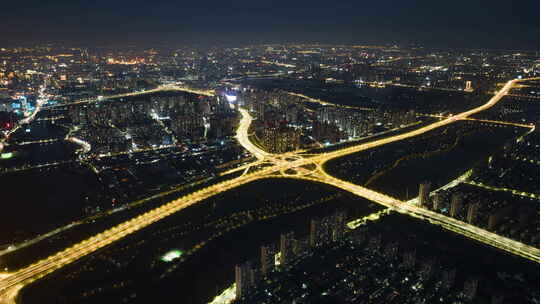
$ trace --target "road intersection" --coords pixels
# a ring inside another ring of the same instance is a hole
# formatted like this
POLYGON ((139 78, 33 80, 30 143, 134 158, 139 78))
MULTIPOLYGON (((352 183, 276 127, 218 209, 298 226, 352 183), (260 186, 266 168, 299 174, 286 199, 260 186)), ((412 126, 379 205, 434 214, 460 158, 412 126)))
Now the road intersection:
POLYGON ((281 155, 271 154, 260 149, 249 140, 249 129, 252 119, 247 110, 241 109, 242 118, 237 133, 237 139, 244 148, 254 155, 257 161, 245 168, 245 172, 241 176, 224 181, 179 198, 118 225, 18 271, 6 275, 0 282, 0 303, 15 303, 18 291, 23 287, 77 260, 117 241, 168 216, 207 199, 215 195, 257 180, 273 177, 296 178, 329 184, 390 208, 398 212, 421 218, 471 238, 540 263, 540 250, 437 213, 427 210, 360 186, 332 177, 324 171, 323 164, 329 160, 416 136, 453 123, 490 108, 499 102, 520 80, 511 80, 503 88, 484 105, 408 132, 395 135, 328 153, 302 156, 294 152, 281 155))

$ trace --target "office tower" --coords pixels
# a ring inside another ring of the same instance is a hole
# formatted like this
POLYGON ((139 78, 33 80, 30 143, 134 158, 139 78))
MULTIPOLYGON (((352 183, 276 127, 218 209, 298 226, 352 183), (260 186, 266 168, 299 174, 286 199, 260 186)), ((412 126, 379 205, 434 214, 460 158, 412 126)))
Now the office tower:
POLYGON ((294 235, 293 231, 285 234, 281 234, 280 241, 281 261, 281 265, 285 266, 291 262, 294 258, 293 245, 294 239, 294 235))
POLYGON ((460 194, 456 193, 452 195, 451 202, 450 216, 455 218, 456 217, 457 217, 461 208, 462 204, 462 197, 460 194))
POLYGON ((500 217, 498 213, 493 213, 492 215, 491 213, 488 219, 488 230, 494 230, 497 225, 499 221, 500 217))
POLYGON ((235 270, 236 292, 236 299, 240 299, 245 297, 250 291, 252 284, 253 279, 252 278, 252 269, 250 263, 243 263, 245 264, 236 265, 235 270))
POLYGON ((249 270, 249 286, 251 287, 255 286, 259 283, 261 275, 260 277, 260 273, 261 274, 259 270, 255 268, 250 265, 249 270))
POLYGON ((310 224, 310 246, 312 247, 316 247, 320 245, 319 242, 320 242, 319 238, 321 226, 321 220, 317 219, 311 219, 310 224))
POLYGON ((469 205, 467 215, 467 222, 471 224, 472 224, 475 222, 477 215, 478 210, 480 206, 480 204, 479 203, 476 203, 469 205))
POLYGON ((440 211, 443 207, 444 209, 444 195, 440 192, 436 192, 433 198, 433 210, 436 211, 440 211))
POLYGON ((428 206, 427 205, 429 198, 431 186, 431 183, 427 182, 424 182, 419 185, 419 206, 424 208, 428 206))
POLYGON ((275 266, 275 256, 277 252, 277 248, 274 244, 270 244, 272 245, 261 246, 261 272, 263 276, 267 276, 270 272, 274 270, 275 266))
POLYGON ((332 241, 338 241, 342 239, 344 235, 345 231, 345 222, 346 216, 344 212, 338 212, 332 216, 332 227, 331 225, 332 233, 332 241))

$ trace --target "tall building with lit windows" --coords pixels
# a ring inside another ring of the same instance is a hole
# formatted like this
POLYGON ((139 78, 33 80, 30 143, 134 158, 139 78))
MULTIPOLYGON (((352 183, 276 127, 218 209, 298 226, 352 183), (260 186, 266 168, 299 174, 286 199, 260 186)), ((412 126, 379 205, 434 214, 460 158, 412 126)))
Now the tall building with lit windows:
POLYGON ((419 189, 419 206, 422 207, 426 208, 428 203, 431 187, 431 183, 429 182, 424 182, 420 184, 419 189))
POLYGON ((471 224, 472 224, 475 222, 480 205, 479 203, 474 203, 470 205, 469 205, 467 213, 467 222, 471 224))
POLYGON ((442 193, 438 192, 433 196, 433 210, 437 212, 437 211, 441 211, 445 206, 445 201, 442 193))
POLYGON ((280 241, 281 263, 284 266, 290 263, 294 258, 294 235, 293 231, 285 234, 281 234, 280 241))
POLYGON ((456 193, 452 196, 451 201, 450 216, 455 218, 456 217, 457 217, 460 211, 462 204, 462 197, 460 194, 456 193))
POLYGON ((277 251, 277 247, 273 244, 269 245, 261 246, 261 270, 262 276, 267 276, 275 267, 275 258, 277 251))
POLYGON ((263 130, 261 141, 266 150, 271 153, 283 153, 296 150, 299 148, 300 142, 300 133, 293 128, 291 128, 284 126, 266 126, 263 130))
POLYGON ((250 262, 246 262, 237 266, 236 264, 235 271, 236 295, 236 299, 240 299, 244 298, 251 292, 252 288, 256 285, 259 278, 259 274, 257 270, 253 268, 250 262))
POLYGON ((250 275, 250 271, 251 269, 249 264, 240 264, 242 265, 237 265, 235 268, 235 272, 236 294, 236 299, 241 299, 245 297, 249 293, 250 281, 249 279, 250 275))
POLYGON ((345 232, 345 213, 339 212, 330 216, 319 219, 312 219, 310 223, 310 232, 309 243, 311 247, 316 247, 324 245, 329 243, 333 241, 338 241, 342 239, 345 232))

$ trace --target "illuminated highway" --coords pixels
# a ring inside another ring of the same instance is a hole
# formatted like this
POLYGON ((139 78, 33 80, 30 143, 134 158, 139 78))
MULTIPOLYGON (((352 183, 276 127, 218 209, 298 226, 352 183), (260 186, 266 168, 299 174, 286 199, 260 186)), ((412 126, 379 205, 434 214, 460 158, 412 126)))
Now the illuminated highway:
POLYGON ((271 154, 261 149, 260 149, 249 140, 249 135, 248 131, 253 119, 245 109, 240 109, 240 113, 242 114, 242 118, 239 125, 236 138, 242 146, 252 154, 259 160, 262 160, 272 156, 271 154))
POLYGON ((25 285, 38 279, 80 258, 112 243, 126 236, 168 216, 212 196, 250 182, 263 178, 271 171, 267 169, 261 174, 245 175, 244 177, 230 180, 204 189, 185 196, 123 223, 92 237, 85 240, 56 254, 33 264, 12 274, 0 282, 0 291, 3 293, 0 299, 0 303, 13 303, 14 299, 7 297, 11 294, 10 289, 21 285, 25 285))
POLYGON ((76 162, 76 160, 66 160, 62 161, 57 161, 46 163, 35 165, 30 166, 26 166, 11 168, 0 168, 0 173, 4 174, 6 173, 10 173, 24 171, 28 170, 41 169, 51 167, 53 167, 65 164, 76 162))
MULTIPOLYGON (((460 176, 455 179, 451 181, 447 184, 437 189, 435 189, 431 191, 431 196, 435 195, 434 194, 434 193, 456 187, 457 186, 462 183, 465 183, 471 177, 473 173, 473 172, 472 168, 460 176)), ((419 203, 419 197, 418 197, 411 199, 406 202, 407 204, 411 204, 415 205, 419 203)))
POLYGON ((415 89, 420 91, 424 91, 433 90, 438 91, 457 92, 461 92, 468 93, 473 92, 461 89, 448 88, 438 87, 424 86, 410 85, 398 83, 391 83, 388 85, 392 86, 403 87, 415 89))
MULTIPOLYGON (((496 120, 492 120, 473 118, 468 117, 463 119, 463 120, 480 122, 487 123, 502 125, 506 125, 511 126, 527 128, 535 128, 535 124, 527 124, 512 122, 502 121, 496 120)), ((430 114, 420 114, 420 116, 430 117, 444 119, 452 117, 453 116, 449 116, 430 114)))
POLYGON ((14 303, 14 296, 21 287, 42 277, 97 250, 109 245, 122 238, 185 208, 200 202, 215 195, 254 181, 270 177, 282 177, 302 179, 329 184, 388 207, 399 212, 427 220, 448 229, 485 243, 540 263, 540 250, 523 244, 437 213, 411 205, 385 195, 333 177, 324 172, 322 165, 328 160, 413 137, 466 118, 481 111, 488 109, 501 100, 518 81, 514 80, 508 82, 498 93, 485 104, 479 107, 442 120, 415 130, 336 151, 309 157, 294 156, 294 152, 281 155, 273 155, 263 151, 249 142, 248 131, 251 118, 246 110, 241 111, 243 118, 238 128, 237 137, 240 143, 257 158, 259 163, 268 162, 269 166, 200 190, 180 198, 116 226, 70 247, 58 253, 11 274, 0 281, 0 303, 14 303), (289 174, 282 174, 288 169, 297 172, 289 174), (306 165, 315 165, 313 170, 307 169, 306 165))
POLYGON ((473 109, 453 116, 431 124, 412 131, 382 139, 340 150, 324 154, 318 157, 323 163, 331 159, 343 156, 379 146, 392 142, 398 141, 417 136, 430 131, 450 124, 463 119, 492 107, 501 100, 518 80, 511 80, 502 89, 485 104, 473 109))
POLYGON ((540 194, 532 193, 520 190, 507 188, 505 187, 497 187, 488 185, 480 182, 472 181, 467 181, 466 183, 474 186, 492 191, 496 191, 512 193, 514 195, 522 197, 539 199, 540 198, 540 194))
POLYGON ((21 146, 25 145, 40 144, 44 144, 56 142, 60 140, 61 139, 55 138, 51 138, 53 139, 46 139, 31 141, 22 142, 12 143, 15 145, 21 146))
POLYGON ((302 98, 308 101, 308 102, 315 103, 325 106, 341 107, 342 108, 355 109, 369 111, 373 111, 373 109, 371 108, 354 107, 354 106, 339 105, 335 104, 325 101, 307 96, 302 94, 291 92, 287 92, 288 95, 302 98))
POLYGON ((516 98, 529 99, 540 100, 540 96, 536 96, 520 94, 510 94, 507 96, 516 98))
MULTIPOLYGON (((77 101, 69 103, 69 105, 79 104, 92 103, 98 102, 111 99, 115 99, 125 97, 130 97, 144 95, 152 93, 167 91, 182 91, 190 93, 208 96, 213 96, 215 91, 209 90, 200 90, 189 88, 183 86, 172 84, 168 84, 166 85, 162 85, 158 87, 153 89, 136 92, 127 93, 107 96, 101 96, 96 98, 92 98, 84 99, 77 101)), ((59 107, 67 105, 65 104, 58 104, 47 107, 48 108, 59 107)))
MULTIPOLYGON (((6 249, 0 250, 0 257, 7 254, 32 245, 37 243, 50 237, 70 229, 83 223, 82 221, 76 221, 66 225, 58 228, 42 235, 40 235, 32 239, 17 244, 9 245, 6 249)), ((0 273, 0 280, 8 275, 0 273)))
POLYGON ((269 61, 266 60, 262 60, 264 61, 260 61, 263 63, 277 66, 291 68, 296 68, 296 65, 282 63, 269 61))
POLYGON ((91 147, 90 143, 87 142, 75 137, 67 137, 66 140, 74 143, 82 147, 84 153, 87 153, 91 151, 91 147))
POLYGON ((540 249, 526 245, 522 243, 496 234, 450 217, 422 208, 409 204, 391 197, 360 186, 326 175, 322 177, 295 177, 298 179, 308 180, 325 183, 350 192, 357 195, 378 203, 401 213, 422 219, 427 220, 433 224, 439 225, 449 230, 463 235, 489 245, 523 257, 536 262, 540 263, 540 249))

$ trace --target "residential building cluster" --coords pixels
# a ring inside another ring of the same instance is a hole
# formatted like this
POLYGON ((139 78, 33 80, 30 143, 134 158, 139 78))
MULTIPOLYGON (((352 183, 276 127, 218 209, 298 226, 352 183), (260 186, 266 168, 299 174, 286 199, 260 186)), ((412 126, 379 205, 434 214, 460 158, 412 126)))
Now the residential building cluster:
MULTIPOLYGON (((322 301, 332 301, 339 303, 426 303, 440 301, 446 303, 475 303, 480 282, 478 277, 458 278, 457 269, 446 265, 434 256, 420 256, 414 246, 394 240, 384 240, 382 234, 367 227, 362 227, 352 231, 344 231, 344 213, 337 213, 331 216, 311 221, 309 237, 305 238, 295 238, 294 233, 282 234, 278 243, 261 246, 260 262, 246 262, 235 267, 236 298, 232 303, 281 303, 285 301, 293 303, 316 303, 322 301)), ((494 294, 490 303, 502 303, 504 295, 494 294)))
POLYGON ((535 247, 540 247, 540 209, 535 202, 528 199, 493 191, 470 184, 465 183, 446 190, 440 190, 431 194, 429 182, 420 183, 419 205, 423 207, 493 232, 499 235, 507 237, 535 247))
POLYGON ((209 97, 182 92, 171 92, 156 93, 139 97, 125 97, 120 100, 116 99, 95 103, 71 105, 68 112, 73 124, 73 131, 69 136, 77 137, 89 143, 93 154, 102 154, 123 152, 176 145, 182 145, 186 147, 192 143, 212 142, 223 139, 234 134, 237 123, 237 115, 231 111, 229 105, 223 103, 220 98, 209 97))
POLYGON ((364 109, 315 104, 308 99, 286 91, 276 90, 245 89, 238 94, 243 105, 252 112, 256 118, 252 127, 255 137, 267 151, 274 153, 282 153, 308 147, 322 147, 371 135, 388 130, 407 126, 417 122, 417 117, 413 111, 388 111, 373 109, 364 109))

